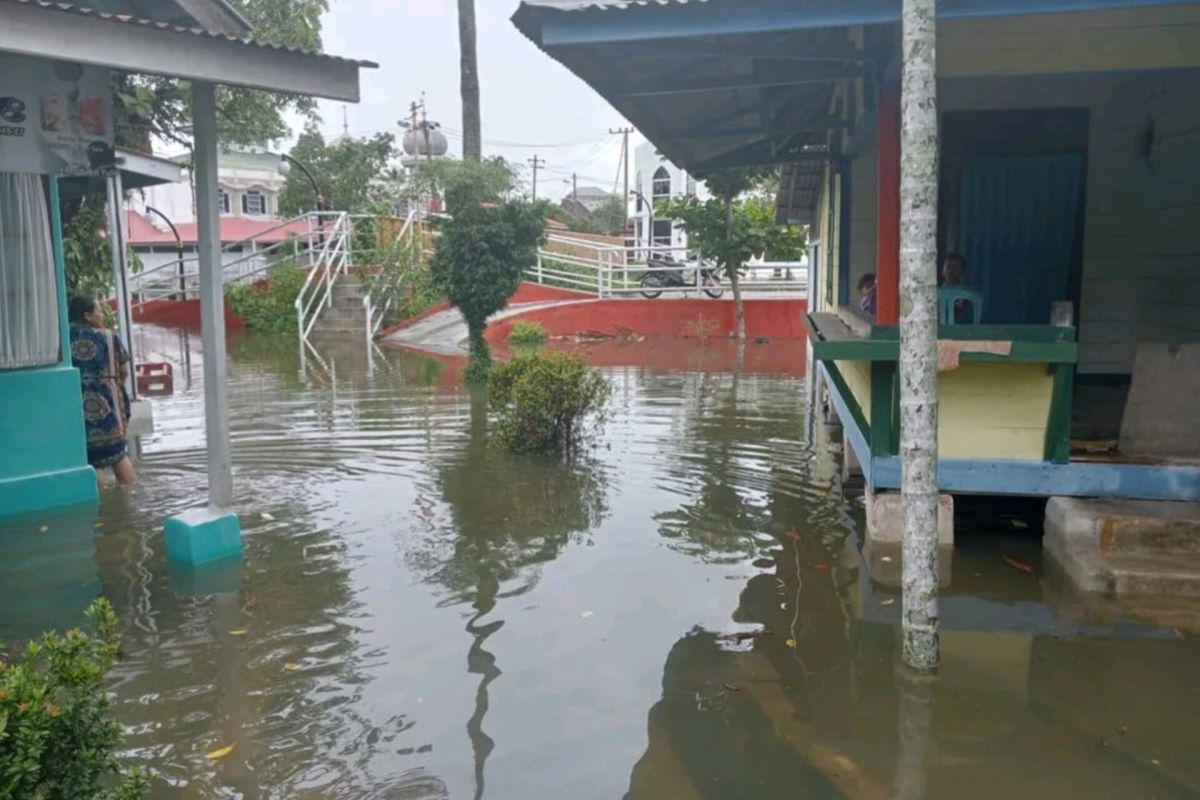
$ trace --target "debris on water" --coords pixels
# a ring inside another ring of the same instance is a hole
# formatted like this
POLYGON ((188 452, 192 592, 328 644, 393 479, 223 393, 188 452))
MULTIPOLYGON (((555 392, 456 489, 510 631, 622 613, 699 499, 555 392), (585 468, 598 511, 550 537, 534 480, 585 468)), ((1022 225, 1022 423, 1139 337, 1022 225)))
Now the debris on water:
POLYGON ((594 611, 589 610, 585 610, 579 614, 580 618, 584 619, 588 619, 594 615, 594 611))
POLYGON ((740 692, 742 688, 732 683, 726 682, 722 686, 727 690, 731 692, 740 692))
POLYGON ((1034 570, 1031 565, 1005 555, 1003 558, 1004 562, 1013 568, 1030 575, 1034 575, 1034 570))
POLYGON ((247 634, 247 630, 243 629, 236 629, 229 632, 231 636, 243 636, 247 634))
POLYGON ((103 528, 105 523, 102 521, 97 521, 94 525, 94 529, 101 529, 103 528))
POLYGON ((888 556, 882 556, 880 561, 887 563, 893 561, 892 557, 888 556))
POLYGON ((799 532, 795 530, 790 530, 786 532, 786 536, 794 541, 798 541, 802 538, 799 532))
POLYGON ((261 512, 259 516, 261 520, 267 522, 274 521, 275 517, 271 514, 267 512, 261 512))
POLYGON ((819 561, 814 564, 813 568, 817 570, 829 570, 830 566, 827 562, 823 561, 819 561))
POLYGON ((217 760, 225 758, 233 752, 235 748, 233 744, 210 752, 206 754, 206 758, 213 760, 217 760))
POLYGON ((48 532, 49 528, 48 526, 44 525, 42 525, 39 530, 42 534, 48 532))
POLYGON ((1157 759, 1152 758, 1151 760, 1151 764, 1155 766, 1159 766, 1161 762, 1157 759))
POLYGON ((790 638, 786 640, 785 645, 790 649, 795 649, 797 644, 796 640, 790 638))
POLYGON ((889 606, 895 603, 895 598, 889 598, 884 600, 879 604, 882 606, 889 606))
POLYGON ((754 340, 754 344, 761 345, 765 345, 770 343, 770 338, 763 336, 757 336, 754 340))
POLYGON ((301 664, 294 662, 289 662, 284 664, 284 669, 290 671, 297 671, 302 668, 301 664))
POLYGON ((1010 520, 1012 527, 1019 529, 1027 529, 1029 526, 1028 522, 1022 519, 1014 518, 1010 520))

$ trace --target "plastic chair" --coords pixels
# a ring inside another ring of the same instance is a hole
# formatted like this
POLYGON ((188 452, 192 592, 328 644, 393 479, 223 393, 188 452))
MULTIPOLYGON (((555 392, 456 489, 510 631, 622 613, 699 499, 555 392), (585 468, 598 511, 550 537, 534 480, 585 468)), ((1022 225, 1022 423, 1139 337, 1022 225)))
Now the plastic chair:
POLYGON ((984 301, 982 296, 979 292, 961 287, 943 287, 938 289, 938 323, 944 325, 957 325, 955 309, 956 303, 961 300, 969 303, 972 319, 969 324, 979 325, 982 321, 984 301))

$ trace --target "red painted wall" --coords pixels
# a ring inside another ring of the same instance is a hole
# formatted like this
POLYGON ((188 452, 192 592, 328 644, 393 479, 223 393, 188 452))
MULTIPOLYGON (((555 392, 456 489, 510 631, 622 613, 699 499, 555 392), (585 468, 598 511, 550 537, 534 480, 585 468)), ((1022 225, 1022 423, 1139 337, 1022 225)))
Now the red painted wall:
MULTIPOLYGON (((200 304, 198 299, 181 301, 167 300, 150 301, 136 308, 133 315, 135 322, 189 328, 197 330, 201 329, 200 304)), ((244 328, 243 320, 233 314, 226 298, 225 306, 226 329, 231 332, 240 331, 244 328)))
MULTIPOLYGON (((570 336, 588 330, 614 333, 626 330, 648 337, 674 337, 699 338, 701 330, 707 330, 709 338, 726 338, 733 333, 735 325, 733 300, 691 299, 661 300, 602 300, 536 309, 504 319, 489 326, 486 337, 492 342, 505 341, 513 325, 519 321, 535 321, 541 324, 551 337, 570 336)), ((747 335, 750 339, 761 337, 773 339, 805 339, 805 329, 803 319, 807 306, 805 300, 746 300, 745 304, 747 335)))

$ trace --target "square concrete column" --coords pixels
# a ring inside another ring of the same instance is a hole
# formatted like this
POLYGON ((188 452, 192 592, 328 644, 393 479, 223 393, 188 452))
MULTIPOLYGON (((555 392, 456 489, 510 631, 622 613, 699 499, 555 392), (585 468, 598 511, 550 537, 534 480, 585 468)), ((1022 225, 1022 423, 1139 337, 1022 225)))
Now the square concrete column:
MULTIPOLYGON (((864 496, 867 528, 863 551, 871 578, 879 584, 897 587, 901 586, 904 515, 900 493, 873 491, 868 489, 864 496)), ((954 541, 954 504, 952 495, 941 494, 938 505, 938 586, 949 586, 951 577, 951 559, 954 541)))

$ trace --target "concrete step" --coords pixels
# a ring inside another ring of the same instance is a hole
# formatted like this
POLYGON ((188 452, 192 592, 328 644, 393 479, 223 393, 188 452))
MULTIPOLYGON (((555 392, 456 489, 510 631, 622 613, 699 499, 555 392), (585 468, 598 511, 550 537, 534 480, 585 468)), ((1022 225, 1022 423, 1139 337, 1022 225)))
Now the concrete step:
POLYGON ((1054 498, 1047 504, 1046 523, 1062 529, 1070 526, 1083 535, 1096 536, 1101 551, 1114 554, 1185 554, 1200 555, 1200 504, 1192 503, 1120 500, 1054 498))
POLYGON ((1109 556, 1104 560, 1108 579, 1111 583, 1110 593, 1119 596, 1152 595, 1193 598, 1200 598, 1200 555, 1166 555, 1122 554, 1109 556))

